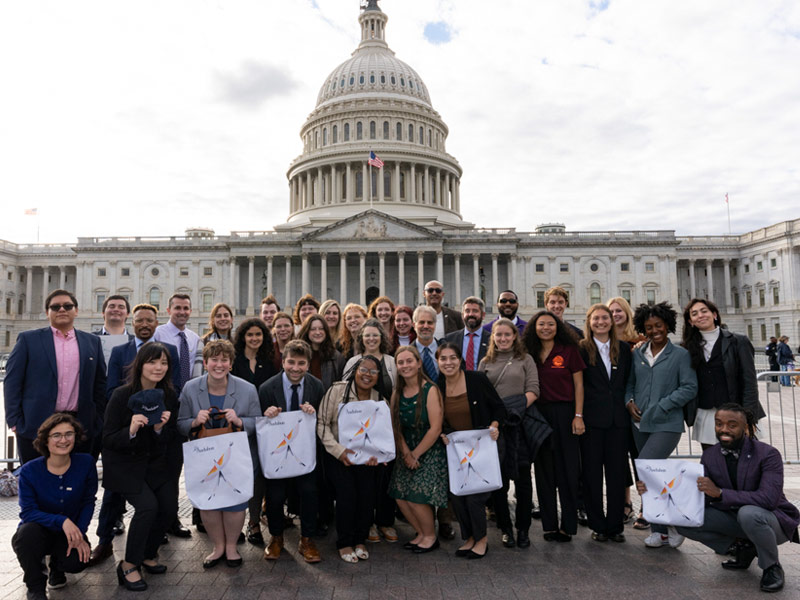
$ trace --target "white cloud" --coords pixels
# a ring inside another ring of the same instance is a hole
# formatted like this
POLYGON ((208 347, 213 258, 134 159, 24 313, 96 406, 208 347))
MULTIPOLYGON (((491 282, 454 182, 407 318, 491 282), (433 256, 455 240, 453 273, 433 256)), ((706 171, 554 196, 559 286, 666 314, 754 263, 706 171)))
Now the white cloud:
MULTIPOLYGON (((389 45, 425 79, 433 102, 450 128, 447 150, 463 164, 462 209, 465 218, 481 226, 514 226, 526 231, 543 222, 562 221, 572 230, 613 228, 676 229, 679 234, 727 232, 724 194, 729 192, 735 233, 798 217, 800 146, 800 9, 792 2, 657 1, 576 1, 383 0, 389 45), (451 41, 434 45, 425 38, 426 23, 446 23, 451 41)), ((0 4, 0 69, 4 92, 0 97, 0 193, 4 208, 0 237, 26 243, 35 240, 36 218, 21 216, 24 208, 39 207, 42 241, 72 242, 79 235, 177 235, 190 225, 207 225, 222 233, 238 229, 267 229, 285 220, 289 206, 285 170, 301 150, 299 131, 327 74, 350 54, 358 42, 357 2, 159 1, 115 2, 74 0, 0 4)))

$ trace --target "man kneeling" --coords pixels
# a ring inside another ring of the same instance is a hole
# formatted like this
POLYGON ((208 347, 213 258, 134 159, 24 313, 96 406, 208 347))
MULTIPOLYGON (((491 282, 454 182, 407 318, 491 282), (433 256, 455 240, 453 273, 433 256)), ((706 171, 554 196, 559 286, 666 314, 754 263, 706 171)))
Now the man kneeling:
POLYGON ((736 558, 722 563, 724 569, 747 569, 756 556, 763 573, 759 589, 766 592, 776 592, 784 587, 784 572, 779 562, 778 545, 788 541, 799 542, 797 528, 800 521, 800 511, 787 500, 783 492, 783 461, 778 449, 755 439, 755 421, 752 415, 739 404, 727 403, 718 409, 715 416, 715 432, 719 443, 704 451, 701 461, 708 476, 698 478, 698 489, 707 496, 704 524, 698 528, 678 527, 678 532, 709 547, 719 554, 725 554, 737 537, 747 540, 737 545, 736 558))

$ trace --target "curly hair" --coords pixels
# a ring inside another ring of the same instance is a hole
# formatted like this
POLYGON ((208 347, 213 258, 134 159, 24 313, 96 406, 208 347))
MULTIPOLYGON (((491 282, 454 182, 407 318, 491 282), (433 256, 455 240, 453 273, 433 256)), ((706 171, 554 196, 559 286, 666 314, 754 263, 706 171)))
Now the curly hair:
POLYGON ((207 343, 203 348, 202 353, 202 357, 204 361, 208 361, 211 358, 221 355, 228 358, 233 363, 235 356, 235 352, 233 344, 227 340, 215 340, 207 343))
POLYGON ((523 342, 528 352, 532 357, 536 364, 542 364, 540 356, 542 348, 542 343, 536 331, 536 324, 539 319, 545 316, 548 316, 555 320, 556 328, 554 343, 567 347, 577 347, 578 342, 575 336, 565 323, 550 311, 542 310, 535 314, 526 326, 522 336, 523 342))
POLYGON ((501 317, 493 323, 491 333, 492 333, 485 357, 486 363, 492 363, 496 361, 497 354, 499 351, 497 348, 494 335, 496 330, 500 325, 508 328, 512 331, 514 337, 511 348, 513 354, 513 358, 522 360, 526 352, 525 346, 521 340, 517 326, 509 319, 501 317))
POLYGON ((730 402, 723 404, 716 409, 716 412, 724 411, 737 413, 743 415, 746 423, 747 435, 753 440, 757 439, 756 435, 757 431, 758 420, 750 410, 737 403, 730 402))
POLYGON ((33 448, 46 458, 50 456, 48 445, 49 436, 52 429, 61 424, 66 423, 72 426, 75 436, 75 442, 71 452, 73 452, 78 445, 86 440, 85 430, 81 424, 75 417, 68 413, 64 412, 58 412, 49 416, 40 426, 37 431, 37 436, 33 442, 33 448))
POLYGON ((318 351, 321 361, 331 360, 334 356, 336 351, 330 330, 323 316, 318 314, 314 314, 306 318, 297 335, 297 339, 304 340, 313 350, 313 345, 310 339, 309 335, 312 324, 317 321, 322 324, 325 335, 325 339, 320 343, 318 351))
POLYGON ((676 330, 677 320, 677 313, 668 302, 664 301, 654 305, 642 304, 637 307, 634 314, 634 327, 640 334, 645 334, 645 322, 652 318, 660 318, 666 325, 669 332, 674 334, 676 330))
POLYGON ((244 354, 246 345, 246 335, 249 330, 254 327, 258 328, 262 333, 262 343, 256 353, 257 359, 261 361, 272 361, 274 356, 274 347, 270 333, 263 320, 259 318, 251 318, 244 321, 237 327, 234 337, 234 349, 237 355, 244 354))
POLYGON ((298 325, 302 325, 300 318, 300 310, 303 306, 310 305, 314 306, 317 311, 319 310, 320 304, 313 295, 309 294, 305 294, 298 300, 295 306, 293 313, 293 318, 294 324, 298 325))
POLYGON ((691 323, 691 311, 694 305, 700 303, 705 305, 711 312, 715 314, 714 321, 715 326, 719 327, 723 326, 718 308, 714 303, 706 299, 696 298, 692 298, 686 306, 683 312, 683 323, 682 340, 681 344, 689 352, 692 364, 692 366, 696 369, 706 363, 703 350, 704 340, 700 330, 691 323))
POLYGON ((381 338, 378 350, 382 355, 391 352, 392 343, 390 339, 382 325, 378 319, 373 317, 366 320, 357 333, 355 341, 356 348, 359 352, 364 353, 365 349, 363 342, 363 334, 366 327, 373 327, 377 329, 381 338))

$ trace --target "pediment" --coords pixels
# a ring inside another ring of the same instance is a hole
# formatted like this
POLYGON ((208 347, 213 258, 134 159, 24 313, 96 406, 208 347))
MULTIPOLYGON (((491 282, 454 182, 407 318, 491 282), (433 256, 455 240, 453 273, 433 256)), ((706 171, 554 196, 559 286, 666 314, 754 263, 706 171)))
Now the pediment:
POLYGON ((338 241, 345 240, 349 241, 358 240, 428 240, 442 237, 439 233, 399 218, 374 210, 368 210, 327 226, 304 236, 304 241, 338 241))

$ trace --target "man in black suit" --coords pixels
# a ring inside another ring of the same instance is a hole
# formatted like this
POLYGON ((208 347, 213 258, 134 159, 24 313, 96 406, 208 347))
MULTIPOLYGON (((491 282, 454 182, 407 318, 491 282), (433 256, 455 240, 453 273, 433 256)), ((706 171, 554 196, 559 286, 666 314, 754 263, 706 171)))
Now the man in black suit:
POLYGON ((442 304, 445 294, 442 283, 435 280, 426 282, 423 293, 427 306, 433 308, 437 315, 434 336, 436 340, 443 339, 448 334, 462 329, 464 325, 462 318, 458 311, 448 308, 442 304))
POLYGON ((484 357, 487 351, 491 334, 482 327, 485 310, 485 305, 482 299, 471 295, 462 302, 462 317, 465 324, 464 328, 449 334, 445 336, 445 340, 457 344, 461 349, 462 360, 461 364, 463 369, 470 371, 476 370, 480 360, 484 357))
MULTIPOLYGON (((312 356, 310 345, 301 340, 292 340, 286 344, 282 356, 283 372, 268 379, 259 389, 259 398, 262 410, 267 418, 274 418, 283 411, 301 410, 309 414, 314 414, 318 408, 324 394, 323 383, 308 372, 312 356)), ((266 479, 265 485, 267 516, 271 539, 265 550, 264 557, 268 560, 277 560, 284 545, 283 535, 284 525, 283 505, 286 499, 287 483, 296 485, 300 500, 301 538, 297 549, 307 563, 315 563, 321 560, 319 552, 312 538, 316 530, 318 500, 317 495, 317 481, 322 470, 318 459, 315 471, 301 476, 285 479, 266 479)))

